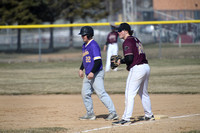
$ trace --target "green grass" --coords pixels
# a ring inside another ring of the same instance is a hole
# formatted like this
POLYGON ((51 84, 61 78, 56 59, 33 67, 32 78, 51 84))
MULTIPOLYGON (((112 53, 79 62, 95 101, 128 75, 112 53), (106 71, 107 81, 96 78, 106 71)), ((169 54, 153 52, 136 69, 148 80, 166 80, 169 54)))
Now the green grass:
POLYGON ((33 62, 27 63, 16 63, 6 64, 0 65, 0 94, 13 94, 17 95, 22 94, 58 94, 63 93, 61 94, 75 93, 79 92, 79 89, 81 85, 81 79, 78 78, 78 74, 77 71, 79 67, 80 64, 73 62, 68 61, 70 62, 53 62, 31 63, 33 62), (75 83, 79 81, 79 84, 75 83))
MULTIPOLYGON (((81 92, 82 83, 82 79, 79 79, 78 72, 81 62, 80 57, 75 59, 61 60, 54 61, 32 62, 30 61, 26 62, 22 61, 10 62, 6 62, 0 63, 0 95, 15 95, 38 94, 76 94, 81 92)), ((158 45, 148 45, 144 46, 149 62, 151 69, 151 74, 149 82, 149 93, 164 93, 193 94, 200 94, 200 85, 199 81, 200 77, 200 45, 184 45, 180 48, 174 45, 163 45, 162 52, 162 58, 158 58, 158 45)), ((124 93, 126 82, 126 80, 128 73, 125 68, 125 65, 121 65, 118 72, 110 72, 105 74, 105 87, 107 92, 113 94, 120 93, 124 93)), ((69 50, 63 50, 62 52, 54 53, 52 55, 56 54, 57 55, 65 53, 72 52, 69 50)), ((103 61, 105 67, 106 53, 102 51, 103 61)), ((8 56, 13 59, 19 59, 16 54, 12 55, 8 54, 8 56)), ((81 53, 80 49, 75 49, 72 53, 81 53)), ((20 54, 20 59, 23 59, 23 55, 24 54, 20 54)), ((6 54, 3 54, 3 55, 5 59, 6 54)), ((122 55, 122 51, 118 53, 122 55)), ((24 55, 27 59, 27 54, 24 55)), ((1 53, 0 58, 1 60, 1 53)))

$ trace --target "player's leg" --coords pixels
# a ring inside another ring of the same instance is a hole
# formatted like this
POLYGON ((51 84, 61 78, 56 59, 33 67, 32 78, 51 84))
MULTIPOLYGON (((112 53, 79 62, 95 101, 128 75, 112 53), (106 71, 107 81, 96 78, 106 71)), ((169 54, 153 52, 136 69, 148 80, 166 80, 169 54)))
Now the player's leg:
POLYGON ((105 90, 104 85, 104 71, 102 70, 96 73, 95 74, 95 80, 92 81, 94 81, 93 84, 92 84, 95 91, 101 101, 106 107, 107 109, 108 107, 109 113, 116 113, 116 111, 113 103, 110 97, 105 90))
POLYGON ((83 102, 84 104, 88 115, 93 115, 94 114, 93 107, 93 102, 91 96, 93 92, 93 90, 90 83, 91 81, 86 78, 86 77, 84 77, 82 90, 81 94, 82 92, 82 96, 83 102))
POLYGON ((139 93, 142 103, 144 109, 145 117, 148 117, 149 118, 153 115, 151 107, 151 103, 150 98, 148 92, 148 84, 150 72, 150 68, 148 64, 143 65, 144 67, 144 71, 146 71, 146 73, 144 77, 144 80, 141 84, 141 86, 139 90, 139 93))
POLYGON ((115 43, 111 45, 113 45, 112 55, 118 55, 118 45, 119 44, 115 43))
MULTIPOLYGON (((112 45, 113 48, 112 49, 112 55, 118 55, 118 45, 119 44, 115 43, 113 44, 112 45)), ((115 71, 119 70, 118 69, 118 67, 113 70, 115 71)))
POLYGON ((111 48, 111 44, 108 44, 107 53, 106 63, 105 70, 107 73, 110 69, 110 62, 111 64, 110 59, 110 58, 112 55, 111 51, 112 53, 111 48))
POLYGON ((130 121, 130 117, 131 118, 134 106, 134 99, 140 87, 141 81, 142 83, 142 78, 144 74, 145 73, 141 71, 138 66, 134 66, 134 67, 130 69, 126 84, 125 97, 125 106, 124 115, 123 113, 122 119, 127 120, 125 121, 130 121))

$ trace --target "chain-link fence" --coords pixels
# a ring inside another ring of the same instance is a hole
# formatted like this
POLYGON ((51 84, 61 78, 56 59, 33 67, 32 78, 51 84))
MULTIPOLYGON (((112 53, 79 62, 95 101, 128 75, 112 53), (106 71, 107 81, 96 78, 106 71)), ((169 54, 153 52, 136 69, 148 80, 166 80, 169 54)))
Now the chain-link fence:
MULTIPOLYGON (((185 43, 189 44, 200 43, 200 23, 185 23, 159 24, 158 20, 157 23, 147 24, 142 25, 142 24, 137 25, 131 24, 131 26, 134 31, 134 36, 137 36, 141 40, 143 44, 162 43, 167 43, 180 44, 185 43)), ((0 29, 0 51, 4 51, 17 50, 20 45, 20 49, 24 50, 29 49, 49 49, 51 40, 50 33, 50 28, 24 28, 26 29, 0 29), (20 30, 20 34, 19 31, 20 30)), ((79 34, 81 26, 76 26, 78 27, 73 27, 72 31, 72 35, 70 35, 70 27, 63 27, 53 28, 52 36, 53 36, 52 42, 53 48, 67 48, 71 46, 74 47, 81 47, 83 42, 79 34)), ((92 26, 94 29, 94 38, 101 46, 105 44, 108 33, 111 31, 111 27, 108 25, 104 25, 100 26, 92 26)), ((123 41, 119 39, 119 43, 123 41)))

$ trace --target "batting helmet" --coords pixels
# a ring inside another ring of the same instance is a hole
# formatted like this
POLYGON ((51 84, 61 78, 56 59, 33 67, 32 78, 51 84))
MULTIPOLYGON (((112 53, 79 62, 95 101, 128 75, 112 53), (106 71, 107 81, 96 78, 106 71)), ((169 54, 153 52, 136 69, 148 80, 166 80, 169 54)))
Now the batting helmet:
POLYGON ((83 35, 81 36, 87 35, 89 37, 93 37, 94 33, 94 31, 92 27, 89 26, 85 26, 81 28, 79 35, 83 35))
POLYGON ((118 28, 116 26, 112 25, 111 26, 111 30, 116 30, 118 28))

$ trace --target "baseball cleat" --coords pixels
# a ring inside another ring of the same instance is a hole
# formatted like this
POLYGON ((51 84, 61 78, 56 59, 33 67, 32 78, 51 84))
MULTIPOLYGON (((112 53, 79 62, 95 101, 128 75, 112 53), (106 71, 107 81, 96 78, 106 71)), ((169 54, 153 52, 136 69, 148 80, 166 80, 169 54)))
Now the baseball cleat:
POLYGON ((94 115, 90 115, 86 114, 85 116, 81 117, 79 117, 79 120, 95 120, 96 118, 97 117, 93 114, 94 115))
POLYGON ((147 117, 145 116, 139 119, 141 120, 150 121, 154 121, 155 119, 153 114, 151 117, 147 117))
POLYGON ((118 116, 116 113, 110 113, 108 117, 107 116, 106 120, 118 120, 119 117, 118 116))
POLYGON ((131 124, 131 121, 127 121, 122 119, 120 121, 112 122, 112 125, 127 125, 131 124))

